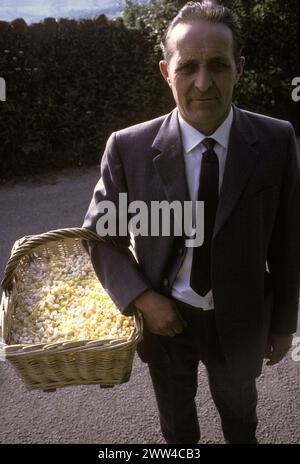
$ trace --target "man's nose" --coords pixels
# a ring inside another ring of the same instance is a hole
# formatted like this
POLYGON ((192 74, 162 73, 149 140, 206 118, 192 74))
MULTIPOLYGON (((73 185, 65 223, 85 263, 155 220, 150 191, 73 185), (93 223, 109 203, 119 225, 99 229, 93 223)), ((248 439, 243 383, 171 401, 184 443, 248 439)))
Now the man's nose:
POLYGON ((201 67, 198 71, 198 72, 195 78, 194 84, 197 89, 202 92, 204 92, 208 90, 212 84, 212 79, 211 75, 208 70, 204 67, 201 67))

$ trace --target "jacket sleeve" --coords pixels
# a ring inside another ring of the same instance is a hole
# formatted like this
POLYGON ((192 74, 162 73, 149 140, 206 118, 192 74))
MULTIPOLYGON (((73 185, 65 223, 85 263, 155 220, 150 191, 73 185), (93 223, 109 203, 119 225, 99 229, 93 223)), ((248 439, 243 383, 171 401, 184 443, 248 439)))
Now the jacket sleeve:
POLYGON ((283 173, 282 184, 277 214, 269 249, 268 260, 268 265, 272 279, 273 295, 273 310, 271 324, 271 329, 272 333, 280 335, 286 335, 294 333, 297 327, 298 306, 299 300, 300 268, 300 167, 299 152, 294 131, 291 125, 289 125, 289 136, 285 168, 283 173))
MULTIPOLYGON (((127 226, 127 235, 113 237, 119 246, 116 247, 108 243, 102 243, 94 241, 82 241, 85 248, 89 253, 95 272, 103 287, 108 293, 122 313, 127 315, 131 315, 134 309, 132 302, 135 298, 152 286, 140 269, 137 262, 129 249, 130 245, 130 237, 127 226)), ((92 199, 87 212, 82 226, 98 233, 96 228, 98 219, 105 213, 100 212, 99 206, 101 202, 106 201, 112 202, 115 207, 116 217, 116 232, 118 232, 119 214, 119 193, 127 193, 127 186, 123 167, 117 147, 116 135, 114 132, 108 140, 101 162, 101 177, 95 187, 92 199)))

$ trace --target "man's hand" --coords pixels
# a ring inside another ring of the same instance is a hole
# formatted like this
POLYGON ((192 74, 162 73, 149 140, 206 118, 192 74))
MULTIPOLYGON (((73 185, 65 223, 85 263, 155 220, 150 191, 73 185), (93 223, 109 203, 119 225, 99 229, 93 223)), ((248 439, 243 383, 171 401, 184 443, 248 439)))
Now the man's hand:
POLYGON ((134 300, 134 304, 142 313, 149 331, 155 334, 166 336, 174 336, 182 332, 187 323, 182 318, 173 301, 166 297, 152 290, 148 290, 134 300))
POLYGON ((267 348, 265 358, 270 359, 267 363, 268 367, 276 364, 282 360, 288 352, 292 345, 293 335, 280 335, 270 334, 267 348))

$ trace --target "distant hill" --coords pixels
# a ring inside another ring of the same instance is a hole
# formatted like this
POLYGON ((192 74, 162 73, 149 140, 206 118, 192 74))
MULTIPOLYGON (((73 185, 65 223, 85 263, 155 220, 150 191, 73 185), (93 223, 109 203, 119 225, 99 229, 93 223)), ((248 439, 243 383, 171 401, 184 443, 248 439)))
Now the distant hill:
MULTIPOLYGON (((0 20, 9 21, 18 18, 23 18, 28 24, 40 21, 46 17, 65 18, 70 18, 77 19, 85 17, 92 17, 99 14, 104 14, 110 18, 119 16, 124 6, 125 2, 124 0, 45 0, 1 0, 0 5, 0 20)), ((147 0, 135 0, 135 3, 146 3, 147 0)))

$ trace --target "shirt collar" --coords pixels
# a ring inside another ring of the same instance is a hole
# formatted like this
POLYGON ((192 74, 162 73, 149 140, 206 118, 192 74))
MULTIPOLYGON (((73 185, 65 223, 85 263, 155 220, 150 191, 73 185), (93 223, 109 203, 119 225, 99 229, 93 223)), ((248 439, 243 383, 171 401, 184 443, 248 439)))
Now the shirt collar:
MULTIPOLYGON (((186 153, 190 152, 206 138, 207 136, 202 133, 196 129, 184 120, 178 111, 178 117, 182 138, 183 147, 186 153)), ((214 140, 227 150, 228 146, 230 131, 233 119, 233 111, 232 106, 228 115, 221 125, 217 128, 215 132, 208 137, 215 139, 214 140)))

